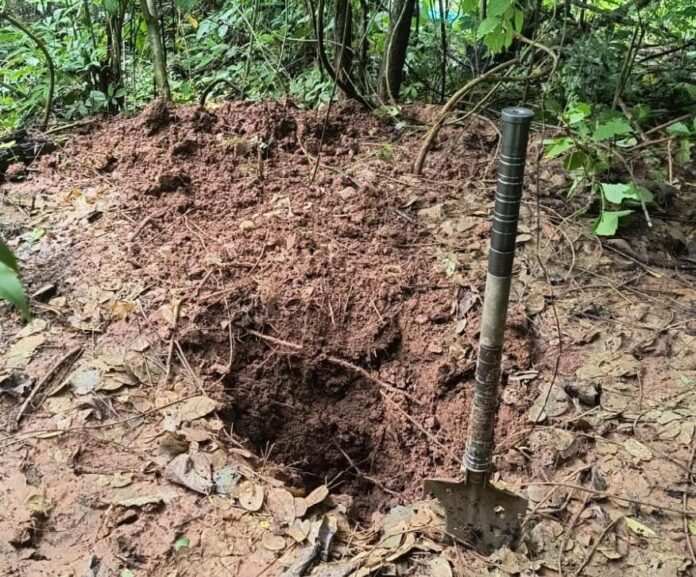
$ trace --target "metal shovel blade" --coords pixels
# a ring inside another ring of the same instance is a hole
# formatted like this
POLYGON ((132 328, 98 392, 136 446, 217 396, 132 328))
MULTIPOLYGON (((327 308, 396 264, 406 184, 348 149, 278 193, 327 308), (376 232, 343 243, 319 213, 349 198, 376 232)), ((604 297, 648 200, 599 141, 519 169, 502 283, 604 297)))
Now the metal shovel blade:
POLYGON ((520 528, 527 509, 527 500, 513 493, 495 487, 488 482, 455 481, 440 479, 427 479, 424 486, 426 493, 431 494, 439 500, 446 513, 446 530, 454 537, 473 546, 482 553, 488 554, 504 545, 513 546, 519 536, 520 528))

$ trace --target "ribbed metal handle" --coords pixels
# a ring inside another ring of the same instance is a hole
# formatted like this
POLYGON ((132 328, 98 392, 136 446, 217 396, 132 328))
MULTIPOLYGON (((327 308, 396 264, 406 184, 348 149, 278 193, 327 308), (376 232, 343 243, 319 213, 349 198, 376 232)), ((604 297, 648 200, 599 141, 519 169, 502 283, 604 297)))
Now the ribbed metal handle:
POLYGON ((514 107, 504 109, 502 113, 502 137, 498 167, 498 176, 492 227, 488 270, 482 315, 479 351, 476 372, 476 386, 469 427, 469 433, 464 458, 466 471, 482 478, 489 472, 492 458, 495 418, 498 402, 498 387, 500 382, 502 350, 512 274, 529 129, 533 114, 530 109, 514 107))

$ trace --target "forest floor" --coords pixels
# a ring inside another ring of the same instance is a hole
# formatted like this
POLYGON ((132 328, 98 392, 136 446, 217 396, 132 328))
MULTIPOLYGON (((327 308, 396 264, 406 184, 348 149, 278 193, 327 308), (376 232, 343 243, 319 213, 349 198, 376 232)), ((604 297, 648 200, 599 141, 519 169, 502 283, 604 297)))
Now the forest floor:
MULTIPOLYGON (((485 118, 445 129, 421 179, 409 171, 423 132, 377 119, 345 103, 335 106, 326 129, 317 176, 312 180, 325 114, 272 103, 224 103, 211 109, 151 107, 137 118, 99 121, 74 134, 52 155, 11 171, 14 181, 2 184, 2 232, 20 257, 35 316, 28 325, 3 304, 0 326, 0 572, 4 575, 97 577, 227 575, 240 577, 406 575, 425 577, 488 575, 686 576, 696 574, 689 533, 696 534, 696 487, 693 469, 696 420, 696 237, 696 206, 683 194, 666 194, 649 227, 638 217, 621 238, 600 242, 583 222, 568 220, 567 180, 556 165, 531 162, 522 213, 497 428, 496 480, 530 498, 522 543, 486 558, 446 537, 440 507, 421 493, 428 476, 458 477, 470 405, 495 174, 497 129, 485 118)), ((529 155, 534 160, 542 136, 535 132, 529 155)))

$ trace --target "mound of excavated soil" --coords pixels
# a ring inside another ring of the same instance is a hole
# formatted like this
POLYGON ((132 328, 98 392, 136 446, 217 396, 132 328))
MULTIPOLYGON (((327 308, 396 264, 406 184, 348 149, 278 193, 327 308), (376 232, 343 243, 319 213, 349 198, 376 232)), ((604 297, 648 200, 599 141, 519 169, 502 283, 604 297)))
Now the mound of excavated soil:
MULTIPOLYGON (((280 103, 231 103, 209 111, 196 108, 162 110, 160 105, 142 117, 108 122, 72 141, 45 163, 67 176, 88 169, 123 196, 119 207, 133 222, 119 221, 110 236, 86 239, 75 250, 102 272, 110 267, 147 280, 143 295, 148 321, 158 328, 165 344, 173 334, 202 376, 223 381, 229 398, 227 416, 235 432, 274 460, 289 466, 298 481, 312 486, 328 480, 355 496, 358 511, 418 495, 425 475, 457 474, 469 412, 488 229, 487 211, 492 197, 492 183, 479 184, 489 168, 496 136, 486 124, 474 124, 466 131, 448 128, 430 161, 443 182, 418 180, 407 174, 420 133, 409 136, 345 103, 335 108, 325 134, 317 179, 310 179, 322 132, 323 112, 304 112, 280 103), (174 329, 157 310, 173 298, 181 301, 181 315, 174 329)), ((529 369, 532 350, 522 316, 513 312, 508 333, 506 371, 529 369)), ((499 441, 513 433, 528 403, 526 385, 510 380, 504 398, 517 399, 521 406, 502 404, 498 424, 499 441)))

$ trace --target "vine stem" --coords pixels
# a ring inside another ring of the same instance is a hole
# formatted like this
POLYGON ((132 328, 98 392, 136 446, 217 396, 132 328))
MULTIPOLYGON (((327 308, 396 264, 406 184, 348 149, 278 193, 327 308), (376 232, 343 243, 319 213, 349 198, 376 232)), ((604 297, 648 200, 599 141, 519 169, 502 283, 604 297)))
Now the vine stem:
POLYGON ((507 68, 519 62, 517 58, 499 64, 487 72, 471 80, 455 93, 447 102, 443 107, 436 121, 427 134, 424 140, 415 163, 413 172, 417 175, 421 175, 427 154, 433 142, 439 133, 447 118, 462 98, 474 88, 481 83, 496 75, 507 68))

